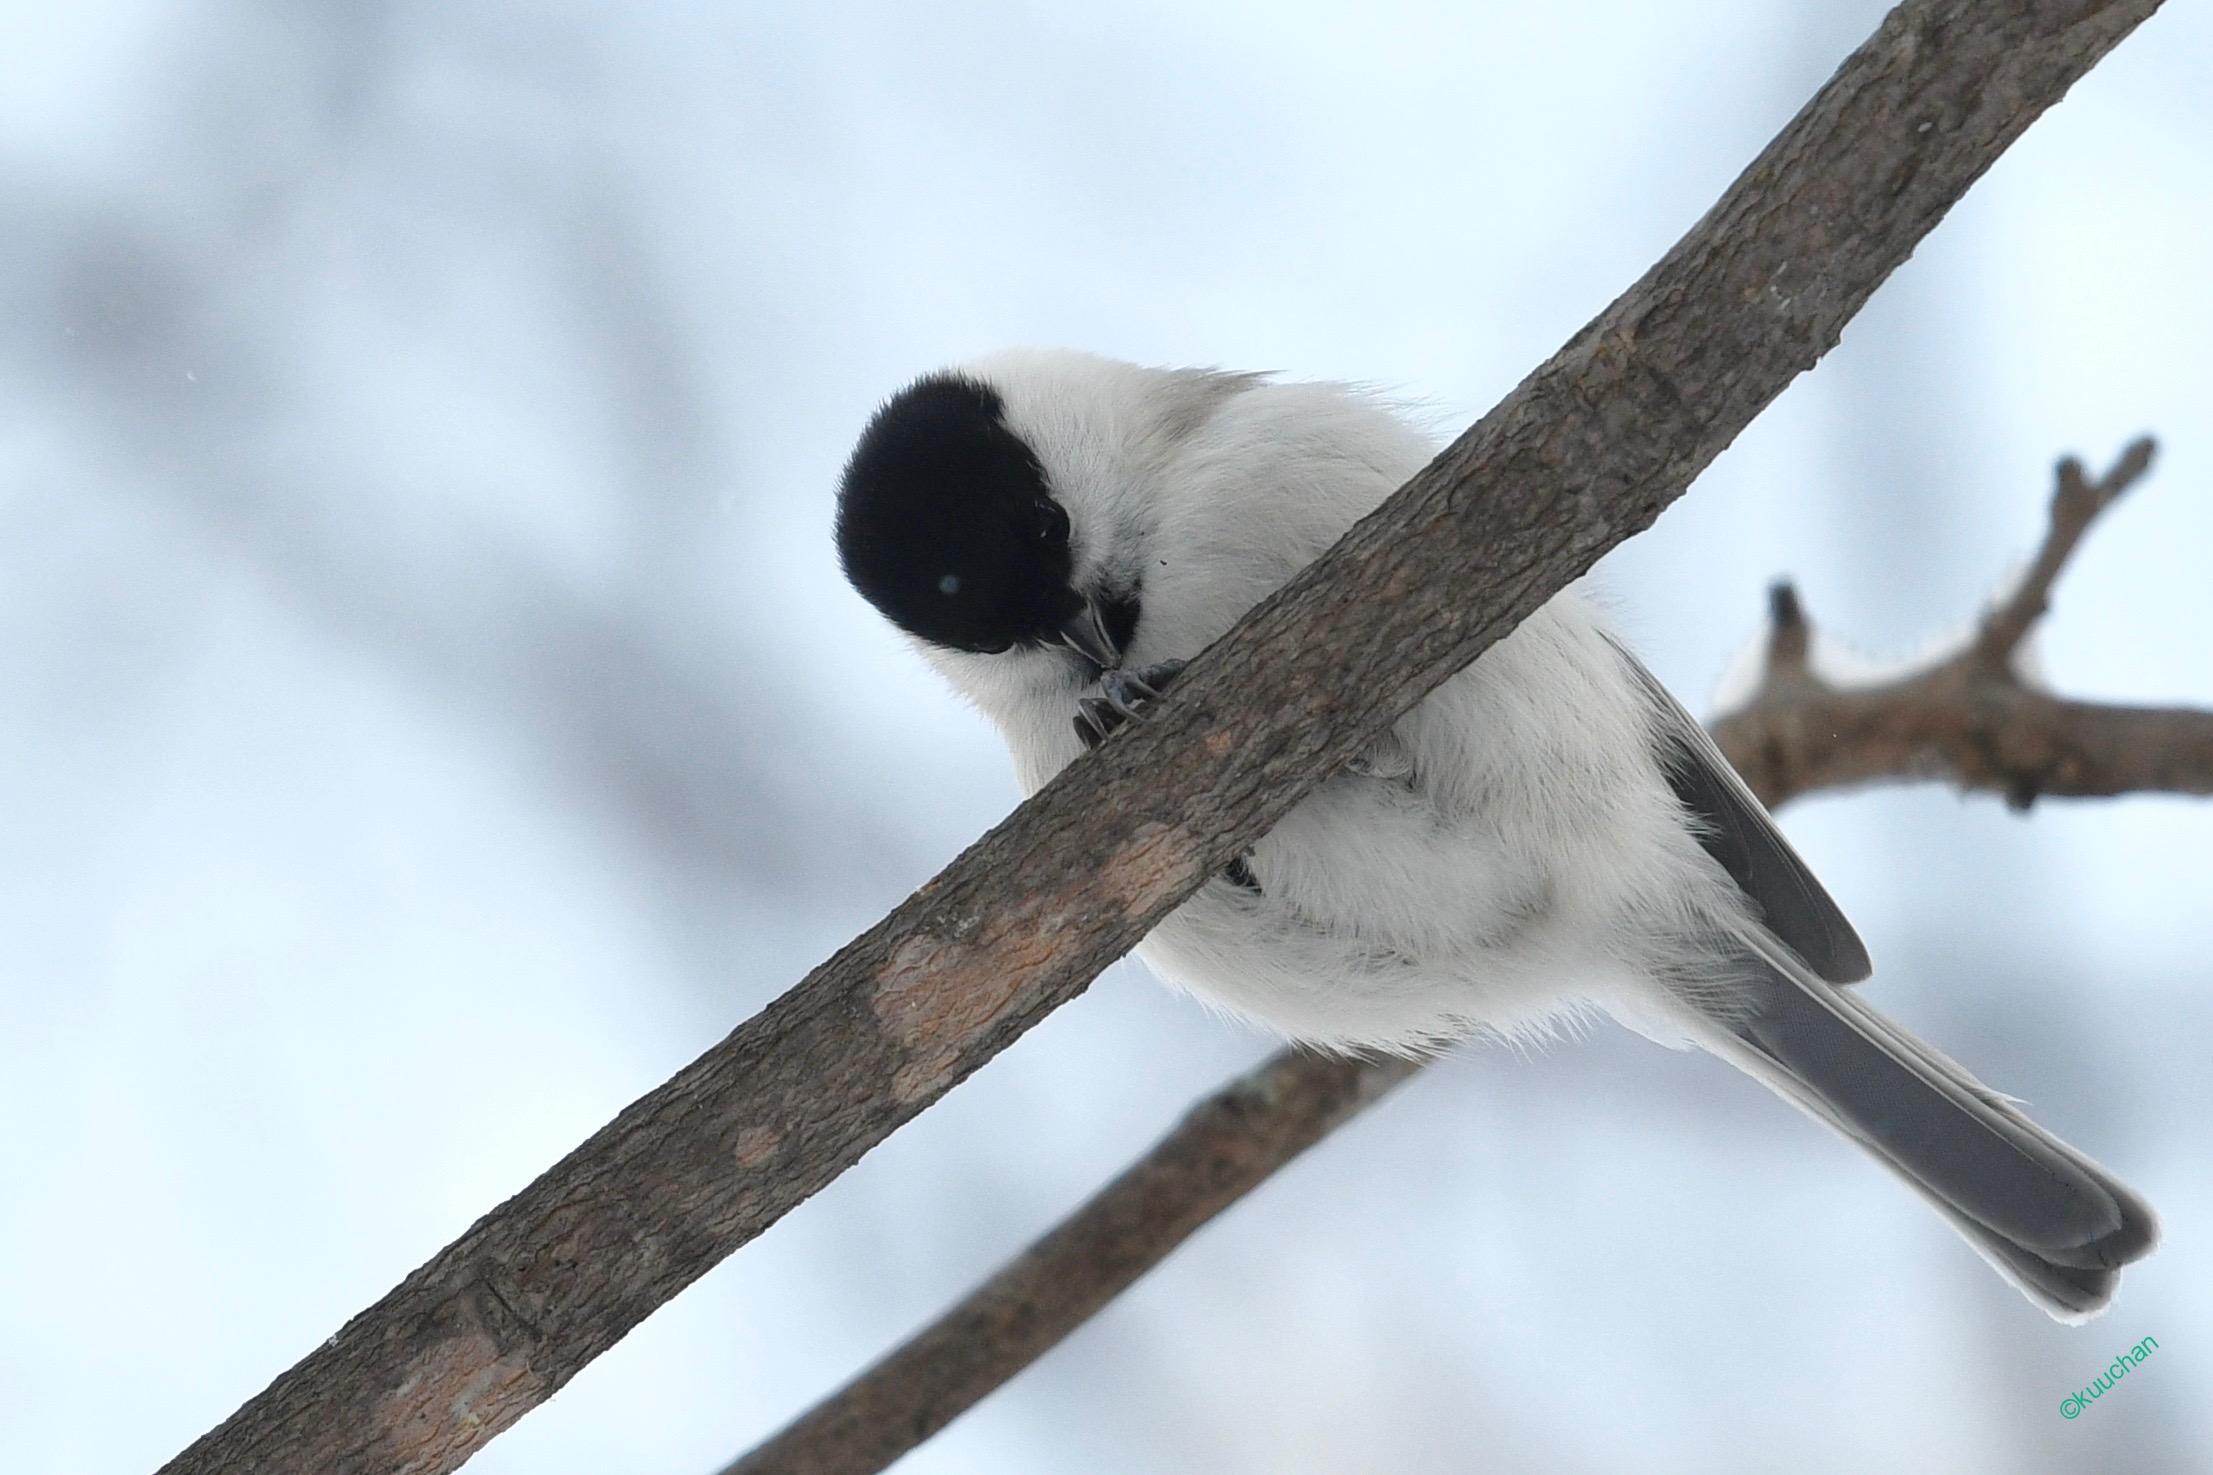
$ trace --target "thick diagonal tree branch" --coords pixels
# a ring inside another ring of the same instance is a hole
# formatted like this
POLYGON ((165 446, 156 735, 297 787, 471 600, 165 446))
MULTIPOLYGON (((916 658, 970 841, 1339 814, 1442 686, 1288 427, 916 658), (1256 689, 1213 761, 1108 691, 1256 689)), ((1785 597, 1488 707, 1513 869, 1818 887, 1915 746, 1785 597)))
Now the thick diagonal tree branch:
POLYGON ((287 1470, 432 1474, 454 1468, 700 1275, 824 1184, 1086 984, 1386 724, 1666 506, 1760 409, 1835 342, 1845 322, 2012 140, 2157 6, 2157 0, 2061 0, 1993 5, 1967 0, 1909 0, 1891 15, 1673 250, 1380 510, 1193 663, 1156 717, 1079 762, 878 924, 447 1247, 166 1467, 174 1475, 287 1470))
MULTIPOLYGON (((1049 1351, 1212 1219, 1415 1071, 1406 1060, 1348 1058, 1287 1049, 1207 1097, 1131 1167, 941 1316, 721 1472, 725 1475, 869 1475, 890 1465, 1049 1351)), ((1996 792, 2017 805, 2023 792, 2052 791, 2040 745, 2024 745, 2013 719, 2024 708, 2069 726, 2070 794, 2112 796, 2135 791, 2213 794, 2213 710, 2178 710, 2158 724, 2136 721, 2140 709, 2066 702, 2024 685, 2013 669, 2018 647, 2048 606, 2052 585, 2092 521, 2148 470, 2153 446, 2148 438, 2133 444, 2105 476, 2092 483, 2073 459, 2061 463, 2048 534, 2025 578, 1984 617, 1967 649, 1900 680, 1841 691, 1811 672, 1811 629, 1789 585, 1775 588, 1761 679, 1749 702, 1713 724, 1716 741, 1739 768, 1764 767, 1763 800, 1777 807, 1803 794, 1847 783, 1914 779, 1940 772, 1968 791, 1996 792), (1835 726, 1808 711, 1816 704, 1850 709, 1853 720, 1835 726), (1982 683, 2006 693, 1997 701, 1974 694, 1982 683), (1924 734, 1920 744, 1894 740, 1900 730, 1924 734)))

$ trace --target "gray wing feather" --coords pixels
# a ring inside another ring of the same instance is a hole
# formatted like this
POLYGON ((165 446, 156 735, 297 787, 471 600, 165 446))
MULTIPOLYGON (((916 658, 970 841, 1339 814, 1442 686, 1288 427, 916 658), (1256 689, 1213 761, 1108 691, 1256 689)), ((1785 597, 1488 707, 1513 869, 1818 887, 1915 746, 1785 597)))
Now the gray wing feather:
POLYGON ((1654 706, 1660 761, 1675 795, 1697 821, 1700 844, 1757 907, 1767 928, 1819 978, 1840 985, 1866 979, 1872 971, 1870 956, 1857 933, 1705 731, 1627 649, 1616 648, 1654 706))
POLYGON ((1838 1129, 1915 1188, 1990 1262, 2042 1307, 2062 1321, 2078 1322, 2096 1313, 2111 1299, 2121 1267, 2149 1253, 2158 1240, 2157 1218, 2142 1200, 2098 1165, 2032 1122, 1965 1071, 1855 998, 1807 976, 1769 939, 1744 938, 1733 956, 1724 948, 1716 961, 1733 984, 1732 1005, 1711 1047, 1817 1118, 1838 1129))

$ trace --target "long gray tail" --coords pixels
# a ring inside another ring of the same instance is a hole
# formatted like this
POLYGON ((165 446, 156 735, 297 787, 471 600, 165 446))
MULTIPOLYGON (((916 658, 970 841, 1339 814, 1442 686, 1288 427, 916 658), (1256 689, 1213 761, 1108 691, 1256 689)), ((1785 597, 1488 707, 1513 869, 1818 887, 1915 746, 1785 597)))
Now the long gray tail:
POLYGON ((2031 1122, 2010 1101, 1849 994, 1809 976, 1784 954, 1765 955, 1762 938, 1729 961, 1737 1006, 1716 1020, 1715 1051, 1858 1144, 1927 1198, 1986 1260, 2056 1320, 2076 1324, 2104 1310, 2118 1285, 2119 1268, 2149 1253, 2158 1239, 2157 1219, 2141 1199, 2095 1163, 2031 1122))

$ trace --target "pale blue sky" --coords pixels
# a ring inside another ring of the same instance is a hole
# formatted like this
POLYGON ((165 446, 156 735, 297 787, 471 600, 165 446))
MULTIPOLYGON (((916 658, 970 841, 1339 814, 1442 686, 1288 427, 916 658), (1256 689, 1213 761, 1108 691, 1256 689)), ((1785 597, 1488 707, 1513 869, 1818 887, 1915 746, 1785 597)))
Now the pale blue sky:
MULTIPOLYGON (((70 1474, 152 1469, 565 1150, 887 909, 1014 802, 1003 753, 838 580, 826 533, 835 470, 876 399, 935 363, 1015 340, 1389 384, 1456 425, 1481 412, 1674 240, 1879 18, 1873 3, 976 6, 214 5, 116 1, 0 9, 0 1115, 0 1470, 70 1474)), ((2174 798, 2006 810, 1917 788, 1801 803, 1785 821, 1877 954, 1874 996, 2137 1183, 2164 1213, 2170 1240, 2087 1331, 2044 1322, 1896 1186, 1722 1068, 1607 1031, 1534 1057, 1479 1051, 1436 1070, 1217 1224, 1092 1326, 901 1468, 932 1472, 2164 1471, 2213 1444, 2197 1330, 2213 1325, 2207 886, 2213 807, 2174 798), (2169 1350, 2072 1424, 2057 1402, 2145 1334, 2169 1350)), ((2070 570, 2040 647, 2052 682, 2074 695, 2213 703, 2213 272, 2213 19, 2171 5, 2014 148, 1803 380, 1604 574, 1634 639, 1695 709, 1757 624, 1767 581, 1787 572, 1832 634, 1891 657, 1958 625, 2035 544, 2054 457, 2161 435, 2159 467, 2070 570)), ((1264 1046, 1126 966, 605 1357, 471 1465, 489 1475, 699 1474, 779 1423, 1025 1242, 1264 1046)))

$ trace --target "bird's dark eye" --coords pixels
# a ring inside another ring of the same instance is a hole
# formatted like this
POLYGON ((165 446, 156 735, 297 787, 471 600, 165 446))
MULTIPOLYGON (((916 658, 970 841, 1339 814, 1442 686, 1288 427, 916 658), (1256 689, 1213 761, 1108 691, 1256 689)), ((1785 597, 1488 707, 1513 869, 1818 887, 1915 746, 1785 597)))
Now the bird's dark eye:
POLYGON ((1043 504, 1044 521, 1040 530, 1040 536, 1047 540, 1067 537, 1070 527, 1068 515, 1057 502, 1048 501, 1043 504))
POLYGON ((949 596, 957 595, 961 586, 961 580, 957 574, 947 573, 940 577, 937 583, 938 592, 942 595, 949 596))

